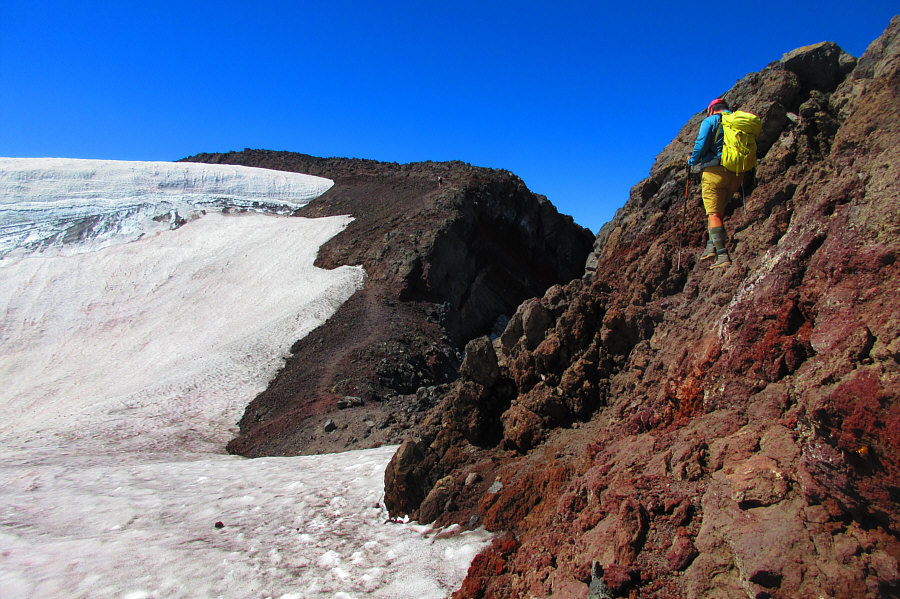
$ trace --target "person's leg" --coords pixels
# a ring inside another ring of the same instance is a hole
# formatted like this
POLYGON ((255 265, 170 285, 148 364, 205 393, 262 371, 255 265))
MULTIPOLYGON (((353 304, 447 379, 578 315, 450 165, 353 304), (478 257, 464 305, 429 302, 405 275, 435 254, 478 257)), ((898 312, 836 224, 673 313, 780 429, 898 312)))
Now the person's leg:
POLYGON ((701 256, 701 260, 715 257, 716 261, 710 268, 716 268, 726 266, 731 263, 726 247, 727 240, 724 227, 723 217, 726 204, 729 197, 728 192, 731 186, 732 181, 727 170, 720 166, 704 168, 701 183, 701 189, 704 205, 708 220, 709 241, 706 248, 701 256))
POLYGON ((710 237, 715 249, 715 261, 710 268, 718 268, 727 266, 732 263, 726 247, 727 242, 727 238, 721 214, 708 215, 709 231, 710 237))

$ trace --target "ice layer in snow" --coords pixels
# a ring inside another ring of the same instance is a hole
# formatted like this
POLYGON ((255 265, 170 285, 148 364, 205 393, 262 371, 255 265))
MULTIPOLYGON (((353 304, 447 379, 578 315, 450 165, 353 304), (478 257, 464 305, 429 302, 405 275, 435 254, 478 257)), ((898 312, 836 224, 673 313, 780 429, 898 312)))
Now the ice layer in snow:
POLYGON ((0 158, 0 257, 10 253, 52 248, 79 242, 79 249, 94 248, 118 241, 129 241, 149 232, 176 227, 208 210, 233 209, 266 211, 286 214, 304 205, 330 188, 334 182, 324 178, 302 174, 232 165, 213 165, 194 163, 112 161, 56 158, 0 158))
MULTIPOLYGON (((291 344, 327 319, 365 281, 363 269, 349 265, 328 272, 312 265, 319 246, 347 225, 350 217, 305 219, 265 214, 200 213, 186 224, 88 252, 10 253, 0 263, 0 454, 0 588, 4 597, 127 598, 361 597, 442 598, 459 585, 472 557, 489 540, 485 532, 445 531, 439 536, 420 526, 389 522, 382 502, 384 470, 394 447, 315 457, 248 459, 223 454, 223 448, 245 406, 275 374, 291 344)), ((153 172, 168 172, 156 164, 130 163, 137 188, 153 187, 153 172)), ((104 182, 130 198, 135 195, 118 163, 118 183, 104 182)), ((203 165, 206 177, 228 179, 233 168, 203 165)), ((65 207, 80 204, 62 193, 54 201, 65 207)), ((49 165, 43 179, 64 179, 49 165)), ((286 205, 294 201, 288 193, 277 201, 286 205)))

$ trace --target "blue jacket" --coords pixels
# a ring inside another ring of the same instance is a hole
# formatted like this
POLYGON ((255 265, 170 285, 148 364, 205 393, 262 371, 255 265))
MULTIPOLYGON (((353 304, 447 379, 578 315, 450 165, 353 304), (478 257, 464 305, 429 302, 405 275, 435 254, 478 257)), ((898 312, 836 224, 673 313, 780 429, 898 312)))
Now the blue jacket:
MULTIPOLYGON (((715 114, 706 118, 702 121, 694 148, 689 160, 689 164, 693 166, 698 164, 702 167, 717 165, 720 163, 724 140, 723 133, 721 127, 721 114, 715 114)), ((730 113, 730 111, 724 111, 723 112, 730 113)))

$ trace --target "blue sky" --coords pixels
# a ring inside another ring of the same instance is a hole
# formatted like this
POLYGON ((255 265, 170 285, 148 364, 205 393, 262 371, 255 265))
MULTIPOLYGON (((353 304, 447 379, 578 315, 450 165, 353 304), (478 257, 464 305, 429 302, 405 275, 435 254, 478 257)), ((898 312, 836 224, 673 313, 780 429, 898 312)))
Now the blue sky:
POLYGON ((754 3, 743 12, 682 7, 668 2, 618 3, 582 2, 468 2, 251 1, 55 2, 7 0, 0 23, 0 156, 93 158, 133 160, 175 160, 191 154, 257 148, 391 161, 455 160, 514 171, 535 192, 545 194, 561 210, 595 232, 626 202, 629 188, 647 175, 654 158, 691 116, 749 72, 758 71, 796 47, 828 40, 859 57, 898 11, 896 1, 869 1, 852 5, 834 0, 754 3), (742 41, 729 41, 729 23, 749 21, 742 41))

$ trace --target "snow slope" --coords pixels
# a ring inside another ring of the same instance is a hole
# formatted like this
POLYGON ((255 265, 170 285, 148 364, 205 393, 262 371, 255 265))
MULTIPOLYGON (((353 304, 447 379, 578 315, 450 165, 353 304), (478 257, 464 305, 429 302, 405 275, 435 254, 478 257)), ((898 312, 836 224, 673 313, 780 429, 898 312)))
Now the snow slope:
MULTIPOLYGON (((389 522, 381 501, 384 469, 395 448, 313 457, 246 460, 221 451, 245 405, 273 377, 291 343, 325 321, 365 280, 362 268, 347 266, 327 272, 312 266, 318 247, 348 224, 349 218, 304 219, 265 214, 214 213, 202 192, 192 192, 191 206, 207 205, 179 228, 114 234, 99 245, 94 237, 72 237, 50 252, 22 252, 17 244, 0 263, 0 455, 0 585, 4 597, 241 597, 442 597, 458 586, 472 557, 489 538, 483 532, 444 531, 439 535, 419 526, 389 522)), ((33 215, 36 205, 49 212, 113 213, 142 194, 150 211, 170 200, 146 197, 160 173, 171 173, 156 163, 96 167, 106 173, 100 190, 78 187, 83 196, 61 193, 0 199, 9 214, 20 204, 33 215)), ((250 203, 286 206, 311 199, 313 191, 297 200, 288 192, 270 202, 267 189, 280 189, 284 175, 251 169, 201 165, 191 181, 254 181, 258 196, 236 183, 222 209, 250 203)), ((31 179, 60 182, 69 172, 50 163, 29 170, 31 179)), ((313 184, 320 194, 331 183, 313 184)))

